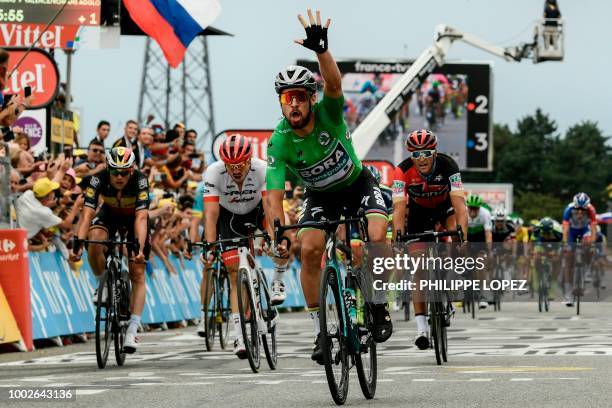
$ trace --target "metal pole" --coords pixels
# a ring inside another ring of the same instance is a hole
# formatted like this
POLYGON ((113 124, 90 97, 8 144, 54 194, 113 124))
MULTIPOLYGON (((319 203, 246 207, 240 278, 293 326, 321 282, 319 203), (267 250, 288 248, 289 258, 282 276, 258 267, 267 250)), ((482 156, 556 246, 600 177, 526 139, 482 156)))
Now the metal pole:
POLYGON ((9 145, 1 141, 0 142, 0 151, 3 153, 0 156, 0 228, 10 228, 10 216, 11 200, 10 181, 11 169, 9 149, 9 145))
POLYGON ((187 127, 187 95, 186 78, 188 74, 186 69, 188 62, 185 60, 189 57, 189 53, 187 50, 185 57, 185 59, 182 64, 181 92, 182 94, 182 120, 183 124, 187 127))
POLYGON ((70 49, 65 51, 67 57, 66 80, 66 89, 65 93, 66 97, 65 109, 68 110, 70 109, 71 99, 71 81, 72 61, 72 57, 74 50, 70 49))
POLYGON ((147 37, 146 41, 144 61, 143 64, 143 70, 141 83, 141 87, 139 96, 138 109, 138 114, 137 119, 139 124, 143 123, 143 116, 142 118, 143 113, 144 93, 145 86, 147 73, 147 69, 149 62, 149 54, 151 43, 151 38, 147 37))
POLYGON ((169 129, 170 125, 169 121, 169 117, 171 93, 171 69, 169 64, 167 64, 166 67, 166 95, 165 118, 164 117, 165 124, 165 129, 169 129))
POLYGON ((211 140, 216 133, 215 129, 213 104, 212 89, 212 84, 210 71, 209 58, 209 52, 207 42, 207 37, 203 35, 203 43, 205 52, 204 55, 204 64, 206 72, 207 84, 208 92, 209 98, 208 96, 209 110, 210 114, 209 121, 211 140))

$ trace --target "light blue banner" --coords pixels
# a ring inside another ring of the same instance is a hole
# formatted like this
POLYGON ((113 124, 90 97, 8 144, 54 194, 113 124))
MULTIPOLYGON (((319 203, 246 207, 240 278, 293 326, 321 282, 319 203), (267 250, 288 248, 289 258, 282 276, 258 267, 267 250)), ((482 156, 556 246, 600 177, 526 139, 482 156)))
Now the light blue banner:
MULTIPOLYGON (((98 284, 90 268, 85 254, 80 272, 72 271, 67 262, 59 253, 30 253, 29 257, 33 327, 34 339, 39 339, 95 331, 95 307, 92 301, 92 295, 98 284)), ((162 261, 158 257, 153 258, 147 267, 146 278, 146 302, 142 317, 143 323, 153 323, 172 322, 199 318, 201 309, 200 294, 200 284, 202 277, 202 263, 198 260, 180 260, 171 255, 170 261, 179 274, 172 274, 166 270, 162 261)), ((282 307, 305 307, 305 302, 302 294, 299 276, 299 264, 295 261, 288 269, 284 276, 287 298, 282 307)), ((257 257, 270 285, 274 270, 274 265, 268 257, 257 257)))

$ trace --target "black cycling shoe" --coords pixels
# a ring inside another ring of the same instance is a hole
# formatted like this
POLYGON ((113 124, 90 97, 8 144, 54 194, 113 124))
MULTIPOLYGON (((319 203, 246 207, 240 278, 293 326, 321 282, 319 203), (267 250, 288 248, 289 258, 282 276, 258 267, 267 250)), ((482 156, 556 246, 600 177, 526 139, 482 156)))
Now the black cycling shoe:
POLYGON ((318 333, 314 343, 313 351, 311 355, 311 359, 321 365, 324 365, 324 353, 322 343, 322 337, 321 333, 318 333))
POLYGON ((372 337, 376 343, 380 343, 384 342, 389 339, 393 331, 393 326, 390 315, 388 309, 388 304, 386 303, 384 304, 372 304, 371 307, 374 322, 373 320, 374 327, 372 327, 372 337))

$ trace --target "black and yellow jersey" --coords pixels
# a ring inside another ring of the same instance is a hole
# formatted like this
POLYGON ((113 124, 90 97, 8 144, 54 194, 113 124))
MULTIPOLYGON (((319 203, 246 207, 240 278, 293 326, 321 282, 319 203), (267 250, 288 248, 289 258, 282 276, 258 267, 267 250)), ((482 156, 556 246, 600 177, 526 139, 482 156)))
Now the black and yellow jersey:
POLYGON ((118 215, 133 216, 139 210, 148 209, 149 205, 149 189, 147 177, 139 171, 135 170, 127 184, 123 190, 118 190, 111 185, 110 180, 110 174, 108 170, 104 170, 97 175, 90 178, 84 191, 85 199, 84 205, 97 210, 100 196, 102 198, 104 209, 118 215))

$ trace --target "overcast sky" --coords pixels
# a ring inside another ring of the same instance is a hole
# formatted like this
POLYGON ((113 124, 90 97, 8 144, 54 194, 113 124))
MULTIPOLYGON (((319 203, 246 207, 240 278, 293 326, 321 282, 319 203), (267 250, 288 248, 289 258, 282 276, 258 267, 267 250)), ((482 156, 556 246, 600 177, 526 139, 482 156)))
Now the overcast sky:
MULTIPOLYGON (((435 26, 441 22, 476 35, 493 44, 514 45, 531 38, 534 21, 542 16, 544 0, 491 1, 487 0, 384 0, 341 0, 327 1, 267 0, 263 2, 247 0, 220 0, 223 9, 220 17, 212 26, 232 33, 235 37, 209 37, 216 131, 231 128, 273 128, 281 114, 273 87, 274 76, 278 70, 300 58, 314 58, 313 53, 293 43, 293 39, 303 37, 304 32, 295 16, 310 7, 321 9, 323 17, 332 19, 329 35, 330 49, 336 58, 415 58, 432 43, 435 26)), ((611 66, 609 20, 612 15, 612 2, 603 0, 559 1, 560 9, 566 22, 566 53, 564 62, 549 62, 535 65, 530 61, 510 63, 458 42, 450 49, 449 60, 490 61, 494 63, 493 120, 513 126, 518 118, 533 113, 539 106, 557 121, 561 131, 583 120, 597 121, 607 135, 612 135, 612 117, 611 112, 612 88, 607 77, 611 66)), ((82 49, 75 54, 73 68, 73 85, 74 105, 83 108, 82 141, 87 141, 93 136, 97 120, 106 119, 113 124, 112 139, 119 137, 124 120, 136 116, 144 52, 144 38, 123 38, 120 49, 92 51, 82 49)), ((62 76, 65 71, 65 59, 61 56, 58 60, 62 76)))

